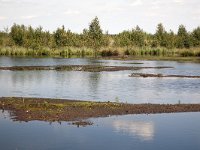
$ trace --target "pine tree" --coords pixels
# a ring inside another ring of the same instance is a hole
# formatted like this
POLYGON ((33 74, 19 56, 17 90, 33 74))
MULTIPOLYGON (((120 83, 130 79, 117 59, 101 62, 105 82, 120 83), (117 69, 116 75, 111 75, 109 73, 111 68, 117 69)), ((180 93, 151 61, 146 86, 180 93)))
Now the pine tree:
POLYGON ((167 40, 166 42, 167 38, 166 40, 167 34, 167 32, 166 32, 164 27, 161 23, 157 25, 157 29, 155 35, 158 42, 161 47, 166 47, 167 45, 167 40))
POLYGON ((192 44, 192 42, 188 33, 185 27, 186 26, 180 25, 178 30, 177 37, 177 47, 180 48, 190 48, 192 44))
POLYGON ((57 46, 60 47, 64 47, 66 43, 65 42, 65 28, 63 24, 62 28, 58 28, 54 33, 54 38, 57 46))
POLYGON ((200 27, 197 27, 197 28, 193 30, 192 35, 194 46, 200 46, 200 27))
POLYGON ((90 39, 91 43, 91 46, 94 50, 95 58, 97 54, 97 50, 101 47, 103 40, 103 32, 100 26, 99 20, 96 16, 92 21, 89 26, 88 35, 90 39))

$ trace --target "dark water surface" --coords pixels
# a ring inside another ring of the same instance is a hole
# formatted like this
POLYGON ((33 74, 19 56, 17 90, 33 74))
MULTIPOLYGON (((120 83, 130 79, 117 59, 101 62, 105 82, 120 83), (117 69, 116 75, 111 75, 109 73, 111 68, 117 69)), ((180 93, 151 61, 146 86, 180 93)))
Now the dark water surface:
POLYGON ((67 150, 65 149, 76 150, 80 149, 87 150, 100 150, 104 149, 112 150, 110 149, 119 150, 132 150, 134 149, 151 150, 200 150, 200 113, 187 113, 167 114, 145 115, 138 115, 116 116, 104 118, 89 119, 95 124, 91 126, 79 127, 71 125, 67 122, 55 123, 50 124, 47 122, 36 121, 28 122, 13 122, 9 117, 9 113, 5 112, 0 114, 0 149, 5 150, 67 150))
POLYGON ((109 60, 82 59, 78 58, 67 59, 57 58, 22 58, 0 57, 0 66, 28 66, 32 65, 36 66, 61 65, 95 65, 118 66, 140 66, 147 67, 168 66, 175 67, 172 69, 147 69, 135 71, 102 72, 94 72, 60 71, 0 71, 0 96, 14 96, 37 97, 63 98, 68 99, 90 100, 105 101, 116 101, 132 103, 176 103, 180 101, 183 103, 200 103, 200 79, 174 78, 130 78, 129 75, 134 72, 139 73, 154 73, 186 75, 200 75, 200 64, 196 63, 182 63, 174 61, 131 61, 109 60), (142 64, 131 64, 136 63, 144 63, 142 64))

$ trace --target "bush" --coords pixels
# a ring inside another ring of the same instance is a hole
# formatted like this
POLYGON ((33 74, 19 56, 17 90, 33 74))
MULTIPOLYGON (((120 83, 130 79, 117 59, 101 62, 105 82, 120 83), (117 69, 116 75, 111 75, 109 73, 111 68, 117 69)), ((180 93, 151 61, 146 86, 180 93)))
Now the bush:
POLYGON ((113 56, 118 56, 119 54, 118 50, 114 50, 113 52, 113 56))
POLYGON ((197 52, 196 55, 198 57, 200 57, 200 52, 197 52))
POLYGON ((126 55, 130 55, 130 53, 128 49, 123 53, 126 55))
POLYGON ((188 57, 195 56, 194 52, 192 51, 190 51, 186 50, 182 52, 179 54, 183 57, 188 57))
POLYGON ((118 50, 113 50, 115 51, 109 50, 104 50, 101 52, 101 56, 104 57, 116 56, 120 55, 119 54, 118 50))

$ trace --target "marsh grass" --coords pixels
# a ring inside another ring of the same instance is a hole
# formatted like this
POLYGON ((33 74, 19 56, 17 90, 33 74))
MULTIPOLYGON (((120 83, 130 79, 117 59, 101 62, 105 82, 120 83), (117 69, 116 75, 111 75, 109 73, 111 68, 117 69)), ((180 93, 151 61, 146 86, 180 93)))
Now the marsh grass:
MULTIPOLYGON (((141 48, 137 47, 129 47, 131 48, 123 47, 102 47, 102 48, 98 50, 98 56, 106 57, 121 56, 131 56, 135 57, 140 56, 150 56, 171 57, 200 57, 200 48, 182 49, 175 49, 157 48, 145 47, 141 48)), ((51 49, 47 47, 43 47, 39 49, 36 50, 27 48, 19 47, 0 47, 0 55, 5 56, 48 56, 52 57, 56 56, 61 57, 74 57, 72 56, 81 57, 90 57, 94 56, 94 50, 90 48, 82 47, 83 48, 71 47, 66 47, 51 49)))
POLYGON ((174 49, 158 48, 151 48, 145 47, 147 48, 131 48, 127 49, 124 51, 124 55, 141 56, 161 56, 174 57, 172 56, 177 57, 199 57, 200 55, 200 49, 174 49))
POLYGON ((45 47, 38 50, 31 49, 27 49, 22 47, 0 47, 0 55, 5 56, 55 56, 66 57, 75 56, 80 57, 89 56, 93 56, 93 51, 92 49, 84 48, 80 48, 66 47, 57 49, 52 49, 45 47))

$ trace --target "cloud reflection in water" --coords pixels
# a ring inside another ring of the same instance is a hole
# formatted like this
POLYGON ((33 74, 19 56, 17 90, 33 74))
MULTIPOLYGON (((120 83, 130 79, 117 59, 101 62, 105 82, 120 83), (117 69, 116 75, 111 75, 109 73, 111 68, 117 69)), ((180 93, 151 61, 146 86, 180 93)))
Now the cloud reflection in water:
POLYGON ((155 130, 154 127, 154 123, 150 121, 151 122, 139 121, 133 121, 121 120, 117 120, 113 122, 113 126, 116 132, 122 132, 126 134, 130 135, 134 137, 137 137, 142 140, 153 140, 155 130))

